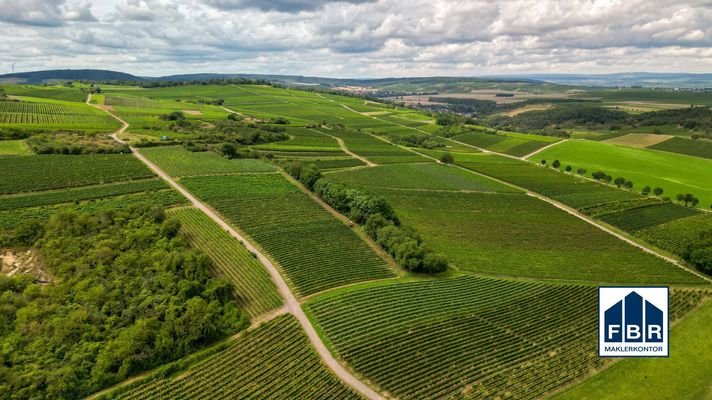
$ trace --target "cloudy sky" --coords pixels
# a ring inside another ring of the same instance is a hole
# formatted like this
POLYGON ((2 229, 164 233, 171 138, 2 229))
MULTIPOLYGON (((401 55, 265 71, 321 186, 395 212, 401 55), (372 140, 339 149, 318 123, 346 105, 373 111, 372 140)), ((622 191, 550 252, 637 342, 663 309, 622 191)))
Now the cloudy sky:
POLYGON ((140 75, 161 75, 199 72, 295 74, 340 77, 422 76, 427 75, 475 76, 486 74, 548 73, 597 73, 639 71, 664 72, 712 72, 712 0, 688 1, 626 0, 501 1, 409 0, 274 0, 0 0, 0 73, 9 72, 13 62, 17 71, 60 68, 97 68, 117 70, 140 75))

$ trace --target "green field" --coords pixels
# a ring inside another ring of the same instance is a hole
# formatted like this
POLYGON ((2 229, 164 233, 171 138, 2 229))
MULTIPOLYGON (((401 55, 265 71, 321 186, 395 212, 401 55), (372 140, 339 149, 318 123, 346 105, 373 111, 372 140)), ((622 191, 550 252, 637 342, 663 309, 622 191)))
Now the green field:
POLYGON ((426 189, 462 191, 499 192, 519 193, 520 191, 486 178, 471 173, 455 167, 432 163, 424 164, 394 164, 350 171, 343 171, 327 174, 330 179, 338 181, 347 185, 368 188, 426 189))
POLYGON ((108 154, 106 155, 50 155, 34 156, 0 157, 0 176, 4 177, 0 182, 0 194, 6 194, 53 189, 147 178, 155 175, 136 158, 131 155, 108 154))
MULTIPOLYGON (((539 398, 546 392, 573 381, 608 362, 597 356, 597 291, 595 286, 555 285, 522 281, 509 281, 463 276, 457 278, 374 285, 366 285, 361 289, 323 295, 307 303, 306 308, 338 355, 347 361, 358 373, 395 397, 404 399, 473 398, 539 398)), ((703 295, 698 291, 673 291, 671 305, 678 315, 687 311, 701 300, 703 295)))
POLYGON ((278 293, 267 271, 255 257, 238 241, 223 230, 219 226, 200 210, 193 208, 168 209, 167 214, 178 219, 181 223, 181 231, 186 235, 193 246, 199 248, 209 256, 215 267, 217 275, 226 277, 236 288, 236 299, 241 309, 246 311, 250 316, 255 317, 277 308, 282 305, 282 298, 278 293))
POLYGON ((425 191, 409 191, 381 189, 375 192, 382 195, 395 209, 403 223, 416 229, 433 249, 446 255, 455 268, 489 275, 613 283, 702 283, 699 278, 621 241, 597 228, 538 199, 521 194, 464 193, 425 191))
POLYGON ((33 131, 63 131, 112 132, 120 127, 119 123, 109 115, 86 104, 69 101, 57 100, 29 97, 23 97, 21 101, 0 101, 0 128, 10 128, 33 131))
POLYGON ((79 102, 84 102, 88 95, 77 87, 70 88, 61 86, 47 86, 25 85, 2 85, 2 87, 8 95, 30 97, 79 102))
POLYGON ((20 140, 4 140, 0 142, 0 156, 15 155, 29 155, 33 154, 30 148, 24 141, 20 140))
POLYGON ((675 137, 660 143, 647 147, 651 149, 664 151, 682 154, 710 159, 712 159, 712 141, 692 140, 676 137, 675 137))
POLYGON ((184 178, 180 181, 198 197, 207 202, 252 239, 277 261, 298 294, 304 296, 342 285, 366 280, 390 277, 394 275, 383 260, 370 249, 366 243, 342 222, 337 219, 279 174, 260 174, 256 175, 243 175, 184 178))
POLYGON ((712 358, 712 343, 709 339, 712 332, 712 303, 709 302, 672 329, 670 337, 670 358, 634 359, 625 359, 574 388, 554 398, 559 399, 585 400, 606 399, 630 399, 634 398, 651 399, 671 399, 688 400, 709 399, 712 395, 712 358))
POLYGON ((367 133, 349 130, 333 130, 327 132, 331 135, 341 138, 349 150, 377 164, 409 163, 412 162, 431 162, 433 161, 384 141, 367 133))
POLYGON ((639 149, 596 142, 575 140, 560 144, 545 150, 535 155, 532 160, 538 162, 544 158, 550 162, 557 159, 564 165, 571 164, 575 169, 580 167, 587 168, 589 177, 592 172, 600 170, 614 177, 622 177, 633 181, 637 190, 646 185, 664 188, 666 196, 674 197, 681 193, 691 193, 699 198, 701 207, 709 208, 712 203, 712 186, 709 185, 712 168, 712 160, 647 149, 639 149))
POLYGON ((275 171, 276 168, 262 161, 253 159, 228 159, 210 151, 198 152, 193 152, 187 151, 183 146, 165 146, 163 147, 151 147, 140 150, 149 160, 159 166, 162 170, 175 177, 220 174, 226 174, 250 172, 268 172, 275 171))
POLYGON ((679 255, 683 253, 690 242, 699 238, 703 232, 712 231, 712 214, 704 213, 670 222, 636 232, 636 236, 640 237, 652 244, 660 248, 679 255))
POLYGON ((631 233, 658 225, 663 224, 679 219, 699 214, 693 209, 670 203, 663 203, 663 204, 634 208, 618 212, 603 215, 598 217, 603 221, 627 232, 631 233))
POLYGON ((552 143, 562 140, 555 137, 522 134, 511 132, 504 132, 496 134, 490 134, 479 132, 470 132, 455 136, 451 139, 464 143, 495 152, 508 154, 520 157, 526 155, 552 143))

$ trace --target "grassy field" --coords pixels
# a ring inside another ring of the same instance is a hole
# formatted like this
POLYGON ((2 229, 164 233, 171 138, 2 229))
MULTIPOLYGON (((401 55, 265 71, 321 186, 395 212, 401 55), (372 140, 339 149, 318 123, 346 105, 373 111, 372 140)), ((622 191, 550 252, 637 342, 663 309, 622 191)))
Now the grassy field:
POLYGON ((22 140, 4 140, 0 142, 0 156, 13 155, 20 155, 20 156, 33 154, 29 146, 22 140))
POLYGON ((197 196, 211 205, 237 227, 247 234, 279 263, 298 294, 304 296, 342 285, 366 280, 390 277, 394 275, 384 260, 379 257, 353 231, 279 174, 260 174, 256 175, 244 175, 185 178, 180 181, 197 196))
POLYGON ((626 359, 570 390, 554 398, 559 399, 593 400, 598 399, 629 399, 633 398, 691 400, 708 399, 712 397, 712 371, 709 367, 712 363, 712 343, 709 339, 712 332, 712 302, 707 302, 703 307, 685 319, 672 329, 670 336, 670 358, 626 359))
POLYGON ((275 167, 262 161, 254 159, 228 159, 210 151, 200 152, 193 152, 187 151, 183 146, 165 146, 163 147, 153 147, 141 149, 140 152, 166 172, 174 177, 195 176, 200 175, 223 174, 254 172, 265 172, 276 171, 275 167))
POLYGON ((83 102, 86 100, 87 94, 81 91, 79 87, 48 86, 26 85, 2 85, 2 87, 8 95, 50 99, 77 102, 83 102))
POLYGON ((193 208, 168 209, 167 214, 176 218, 181 222, 181 231, 185 233, 193 246, 199 248, 209 256, 216 269, 216 274, 229 280, 236 288, 236 299, 241 309, 246 311, 251 317, 255 317, 282 306, 282 299, 263 265, 239 242, 223 230, 200 210, 193 208))
POLYGON ((454 140, 496 152, 508 154, 521 157, 557 141, 561 140, 560 138, 544 136, 522 134, 510 132, 494 134, 490 134, 479 132, 469 132, 460 135, 454 136, 454 140))
POLYGON ((632 133, 605 140, 606 143, 615 144, 640 148, 644 148, 665 142, 673 137, 668 135, 635 133, 632 133))
POLYGON ((625 88, 621 89, 605 89, 589 91, 576 95, 580 98, 595 98, 600 99, 605 103, 636 102, 648 102, 653 104, 694 105, 701 105, 712 106, 712 100, 709 95, 705 93, 687 92, 677 92, 669 90, 659 90, 647 88, 625 88))
MULTIPOLYGON (((359 373, 395 397, 404 399, 473 398, 537 398, 548 391, 570 382, 607 363, 597 356, 596 291, 595 286, 555 285, 522 281, 509 281, 463 276, 456 278, 372 285, 324 295, 308 302, 306 308, 338 355, 343 358, 359 373)), ((673 291, 671 303, 676 315, 682 315, 702 299, 700 291, 673 291)))
POLYGON ((666 195, 673 198, 680 193, 691 193, 700 199, 700 205, 708 209, 712 203, 712 188, 709 184, 710 174, 712 170, 712 160, 708 160, 671 153, 645 149, 638 149, 597 142, 576 140, 566 142, 543 151, 535 155, 532 159, 537 162, 545 158, 550 162, 557 159, 564 165, 570 164, 576 168, 582 167, 587 169, 589 177, 592 172, 600 170, 614 177, 623 177, 633 181, 638 190, 646 185, 663 188, 666 195))
POLYGON ((4 157, 0 157, 0 175, 6 178, 0 180, 0 194, 6 194, 35 191, 122 181, 154 177, 153 173, 137 159, 131 155, 108 154, 106 155, 55 155, 4 157))
POLYGON ((128 390, 112 394, 104 398, 123 399, 206 399, 229 398, 252 399, 359 399, 360 397, 329 372, 322 363, 295 319, 290 315, 285 315, 264 324, 253 330, 244 333, 234 340, 228 348, 190 368, 179 376, 149 380, 128 390))

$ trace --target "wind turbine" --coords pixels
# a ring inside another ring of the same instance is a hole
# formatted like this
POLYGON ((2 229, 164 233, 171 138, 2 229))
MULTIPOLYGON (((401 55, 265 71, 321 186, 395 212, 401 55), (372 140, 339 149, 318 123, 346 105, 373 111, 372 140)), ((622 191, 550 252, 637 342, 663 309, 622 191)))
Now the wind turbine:
POLYGON ((14 62, 12 65, 11 63, 12 73, 16 72, 15 71, 14 68, 16 64, 14 62))

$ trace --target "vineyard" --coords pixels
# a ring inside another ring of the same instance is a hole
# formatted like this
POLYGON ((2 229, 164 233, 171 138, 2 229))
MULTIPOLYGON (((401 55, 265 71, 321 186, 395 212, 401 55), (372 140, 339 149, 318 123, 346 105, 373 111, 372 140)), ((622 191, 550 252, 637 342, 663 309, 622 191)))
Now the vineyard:
POLYGON ((114 119, 102 112, 82 103, 77 103, 57 101, 37 102, 30 102, 0 101, 0 127, 29 128, 43 130, 79 130, 111 132, 120 126, 114 119))
POLYGON ((282 304, 282 300, 275 287, 267 271, 260 263, 241 243, 224 231, 203 212, 194 208, 180 208, 167 210, 167 214, 178 219, 181 223, 181 231, 184 232, 193 246, 200 249, 208 255, 217 269, 216 273, 228 279, 236 288, 236 299, 241 309, 246 311, 250 316, 255 317, 277 308, 282 304))
POLYGON ((163 107, 161 102, 153 100, 143 97, 132 97, 122 96, 106 95, 104 98, 104 104, 111 106, 119 106, 141 108, 161 108, 163 107))
POLYGON ((382 196, 393 206, 403 223, 416 229, 433 249, 447 256, 453 266, 460 270, 499 276, 506 276, 616 283, 700 283, 699 278, 656 257, 646 253, 555 207, 530 196, 519 194, 472 193, 432 191, 408 191, 388 189, 371 190, 382 196))
POLYGON ((495 192, 511 192, 516 193, 520 191, 487 178, 456 168, 433 163, 421 163, 419 164, 395 164, 351 171, 336 172, 328 174, 329 179, 343 183, 349 186, 354 186, 380 188, 420 189, 457 190, 495 192))
MULTIPOLYGON (((401 399, 432 399, 457 397, 480 398, 538 398, 548 391, 566 384, 607 363, 597 356, 597 289, 592 286, 552 285, 531 282, 498 280, 464 276, 445 280, 376 285, 365 289, 324 296, 307 303, 307 308, 335 349, 353 368, 382 389, 401 399)), ((671 305, 675 316, 683 315, 706 296, 700 291, 673 291, 671 305)))
POLYGON ((542 136, 511 133, 501 134, 490 134, 479 132, 469 132, 453 137, 452 139, 481 148, 496 152, 508 154, 521 157, 559 140, 558 138, 542 136))
POLYGON ((677 137, 673 137, 665 141, 648 147, 648 148, 682 154, 710 159, 712 159, 712 142, 699 140, 691 140, 677 137))
POLYGON ((24 85, 4 85, 2 87, 9 95, 60 100, 76 102, 84 102, 86 98, 86 94, 77 88, 67 88, 60 86, 52 86, 48 87, 24 85))
POLYGON ((193 152, 187 151, 183 146, 170 146, 166 147, 157 147, 147 148, 140 150, 146 157, 166 172, 174 177, 220 174, 225 174, 251 172, 265 172, 276 171, 275 167, 262 161, 254 159, 235 159, 231 160, 210 151, 198 152, 193 152))
POLYGON ((431 162, 431 160, 383 141, 366 133, 348 130, 336 130, 326 131, 326 132, 343 140, 349 150, 378 164, 404 163, 417 162, 431 162))
POLYGON ((263 324, 253 330, 241 334, 227 349, 197 365, 175 378, 161 378, 149 380, 134 388, 119 394, 112 394, 111 398, 119 400, 138 399, 144 400, 157 399, 269 399, 360 399, 357 395, 330 373, 322 363, 305 336, 295 318, 290 315, 285 315, 263 324))
POLYGON ((52 155, 32 156, 0 157, 0 176, 4 177, 0 182, 0 194, 6 194, 53 189, 139 179, 153 177, 153 173, 137 159, 131 155, 111 154, 107 155, 52 155))
POLYGON ((695 209, 670 203, 662 204, 644 207, 633 208, 619 212, 603 215, 598 217, 603 221, 630 233, 634 233, 637 231, 673 221, 679 219, 692 216, 699 213, 695 209))
POLYGON ((116 183, 94 186, 90 186, 60 190, 14 195, 0 196, 0 211, 24 208, 83 201, 127 194, 167 189, 168 187, 161 179, 148 179, 142 180, 116 183))
POLYGON ((697 215, 680 219, 650 228, 637 231, 635 235, 660 248, 679 255, 685 251, 689 243, 699 238, 703 232, 712 230, 712 215, 701 213, 697 215))
POLYGON ((244 175, 185 178, 180 181, 198 197, 207 202, 237 227, 248 235, 279 263, 299 295, 304 296, 349 283, 394 276, 384 261, 380 258, 349 228, 279 174, 258 174, 254 175, 244 175))

